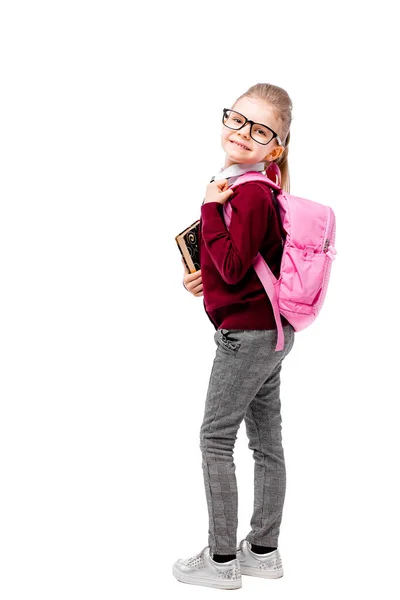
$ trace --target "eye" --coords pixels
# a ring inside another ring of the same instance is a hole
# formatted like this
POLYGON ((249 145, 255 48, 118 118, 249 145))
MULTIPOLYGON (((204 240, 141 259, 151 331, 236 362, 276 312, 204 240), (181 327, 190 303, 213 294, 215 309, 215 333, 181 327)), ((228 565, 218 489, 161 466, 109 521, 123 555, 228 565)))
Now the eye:
POLYGON ((260 129, 259 129, 256 131, 264 136, 266 135, 266 132, 264 130, 260 129))

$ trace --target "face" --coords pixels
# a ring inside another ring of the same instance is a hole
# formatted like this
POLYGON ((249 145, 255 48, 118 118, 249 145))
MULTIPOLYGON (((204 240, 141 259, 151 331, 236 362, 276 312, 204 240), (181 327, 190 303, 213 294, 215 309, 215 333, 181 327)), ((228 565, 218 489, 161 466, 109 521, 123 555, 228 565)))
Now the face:
MULTIPOLYGON (((238 130, 233 130, 222 125, 221 142, 222 147, 225 152, 225 168, 237 163, 250 164, 265 161, 270 162, 277 159, 285 149, 278 144, 276 138, 271 141, 267 145, 263 145, 255 141, 250 135, 251 123, 246 123, 245 126, 238 130), (238 144, 245 145, 247 149, 242 147, 238 144)), ((263 124, 268 126, 279 135, 280 134, 279 121, 277 121, 271 108, 266 101, 257 98, 243 97, 231 108, 239 112, 252 121, 263 124)))

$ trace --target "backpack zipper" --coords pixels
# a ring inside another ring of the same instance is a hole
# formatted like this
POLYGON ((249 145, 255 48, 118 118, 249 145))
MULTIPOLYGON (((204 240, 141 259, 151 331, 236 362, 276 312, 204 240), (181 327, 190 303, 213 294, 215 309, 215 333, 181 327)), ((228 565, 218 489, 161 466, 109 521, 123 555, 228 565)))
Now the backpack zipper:
MULTIPOLYGON (((319 298, 315 306, 316 315, 318 315, 324 303, 327 291, 327 282, 329 281, 332 264, 332 258, 328 255, 330 259, 327 263, 325 269, 322 286, 321 287, 321 293, 319 298)), ((331 238, 334 243, 335 241, 335 233, 336 225, 334 219, 332 229, 331 238)), ((324 253, 325 251, 325 247, 327 246, 327 242, 330 243, 330 240, 327 239, 324 246, 324 253)))
POLYGON ((327 221, 326 228, 324 236, 325 241, 324 243, 323 250, 321 250, 325 253, 327 252, 330 242, 330 241, 327 237, 327 236, 329 232, 330 223, 331 219, 331 214, 330 209, 327 205, 326 209, 328 214, 327 215, 327 221))

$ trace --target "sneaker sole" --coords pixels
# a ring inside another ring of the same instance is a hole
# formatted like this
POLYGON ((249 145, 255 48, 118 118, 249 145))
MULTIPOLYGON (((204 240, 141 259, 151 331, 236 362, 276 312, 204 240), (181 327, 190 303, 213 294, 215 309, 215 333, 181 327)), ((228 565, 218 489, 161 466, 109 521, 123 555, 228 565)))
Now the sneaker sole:
POLYGON ((274 571, 263 570, 255 568, 243 566, 241 564, 241 574, 246 575, 270 579, 274 579, 283 577, 283 569, 281 569, 274 571))
POLYGON ((175 578, 179 581, 184 583, 197 585, 201 585, 214 588, 223 589, 238 589, 242 587, 242 583, 241 579, 235 580, 223 580, 219 581, 215 580, 208 580, 204 578, 200 577, 194 577, 190 575, 181 574, 174 566, 172 570, 175 578))

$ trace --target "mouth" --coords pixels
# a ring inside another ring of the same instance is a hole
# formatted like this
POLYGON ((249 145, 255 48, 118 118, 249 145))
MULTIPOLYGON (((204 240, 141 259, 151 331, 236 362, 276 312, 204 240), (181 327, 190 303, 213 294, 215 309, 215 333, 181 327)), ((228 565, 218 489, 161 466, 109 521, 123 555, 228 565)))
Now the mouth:
POLYGON ((230 140, 232 144, 233 143, 237 145, 241 148, 245 150, 250 150, 250 148, 248 148, 248 147, 233 140, 230 140))

